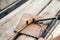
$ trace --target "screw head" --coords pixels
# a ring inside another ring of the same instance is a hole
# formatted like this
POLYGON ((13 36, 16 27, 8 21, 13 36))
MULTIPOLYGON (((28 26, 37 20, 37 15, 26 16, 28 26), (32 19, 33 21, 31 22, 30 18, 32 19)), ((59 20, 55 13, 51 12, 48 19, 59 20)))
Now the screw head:
POLYGON ((14 31, 14 33, 17 33, 17 31, 14 31))

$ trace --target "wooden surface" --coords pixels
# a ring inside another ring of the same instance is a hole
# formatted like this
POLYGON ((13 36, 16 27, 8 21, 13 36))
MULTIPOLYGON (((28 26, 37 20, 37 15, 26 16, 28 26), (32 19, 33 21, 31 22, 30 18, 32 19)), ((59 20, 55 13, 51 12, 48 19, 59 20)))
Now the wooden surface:
MULTIPOLYGON (((0 26, 0 34, 1 36, 0 36, 0 40, 7 40, 9 37, 15 33, 13 32, 17 26, 21 18, 22 18, 23 14, 29 13, 28 14, 31 14, 36 16, 39 13, 39 11, 41 11, 42 8, 51 0, 46 0, 45 2, 44 0, 39 0, 37 1, 37 0, 34 0, 33 2, 30 1, 31 3, 28 2, 28 3, 25 8, 23 8, 23 10, 21 10, 18 8, 5 17, 5 18, 1 19, 1 22, 0 23, 2 23, 2 25, 0 26), (27 5, 29 5, 28 7, 27 5), (15 16, 14 14, 16 14, 15 16), (9 21, 7 22, 7 20, 9 21), (42 3, 42 2, 44 2, 42 3), (13 13, 15 13, 13 14, 13 13), (5 22, 3 23, 3 22, 5 22), (4 24, 4 23, 6 23, 4 24), (13 15, 12 15, 13 14, 13 15), (14 16, 13 15, 14 15, 14 16), (13 17, 12 16, 13 16, 13 17), (11 19, 10 19, 11 18, 11 19), (9 19, 9 20, 8 19, 9 19), (6 20, 6 21, 5 21, 6 20)), ((55 17, 56 14, 60 8, 60 2, 57 1, 57 0, 54 0, 38 16, 40 16, 41 18, 49 18, 49 17, 55 17)), ((39 36, 39 32, 41 28, 39 28, 39 26, 33 24, 27 27, 27 28, 22 31, 22 33, 26 33, 26 34, 32 35, 38 37, 39 36), (34 30, 32 31, 32 30, 34 30)), ((21 40, 35 40, 35 38, 29 37, 24 35, 20 36, 19 39, 16 40, 22 39, 21 40)), ((48 22, 50 22, 49 20, 48 22)), ((25 5, 23 6, 24 7, 25 5)), ((45 22, 45 23, 47 23, 45 22)))
POLYGON ((18 0, 8 0, 10 1, 6 0, 0 0, 0 10, 4 8, 14 2, 18 0))

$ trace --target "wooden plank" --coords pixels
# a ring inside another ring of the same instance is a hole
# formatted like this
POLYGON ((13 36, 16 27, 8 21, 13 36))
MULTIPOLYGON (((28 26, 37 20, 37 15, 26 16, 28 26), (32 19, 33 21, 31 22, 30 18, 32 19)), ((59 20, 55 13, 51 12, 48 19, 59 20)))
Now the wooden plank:
MULTIPOLYGON (((49 13, 46 13, 46 15, 43 15, 43 17, 42 18, 45 18, 45 16, 47 15, 48 17, 46 17, 46 18, 49 18, 49 17, 54 17, 56 14, 57 11, 60 10, 58 9, 60 7, 56 8, 55 6, 57 6, 54 3, 56 3, 56 1, 53 1, 41 14, 43 13, 44 14, 45 11, 48 11, 49 13), (55 6, 54 6, 55 8, 53 8, 54 11, 53 12, 54 13, 54 16, 52 16, 52 13, 50 13, 50 12, 52 12, 52 11, 49 12, 49 9, 53 10, 50 8, 49 7, 53 7, 52 5, 52 3, 55 5, 55 6), (55 13, 55 8, 56 8, 56 10, 57 10, 55 13), (48 9, 49 8, 49 9, 48 9), (50 13, 50 14, 49 13, 50 13), (49 14, 49 15, 48 14, 49 14)), ((27 29, 28 30, 28 28, 27 29)), ((40 15, 39 15, 40 16, 40 15)), ((26 31, 25 32, 26 32, 26 31)))
POLYGON ((60 22, 52 33, 54 37, 56 37, 60 35, 60 22))
POLYGON ((0 38, 2 38, 1 40, 4 40, 5 39, 5 40, 7 40, 6 38, 9 38, 9 36, 13 34, 13 31, 15 29, 21 17, 22 17, 23 13, 15 15, 15 17, 13 17, 11 20, 9 20, 9 22, 5 23, 3 26, 0 26, 0 30, 2 30, 2 32, 4 32, 3 34, 0 32, 0 34, 1 35, 0 38), (4 35, 4 36, 3 36, 4 35), (5 37, 5 38, 4 37, 5 37), (4 38, 4 39, 3 38, 4 38))
MULTIPOLYGON (((30 4, 30 6, 27 7, 24 11, 24 13, 29 13, 29 14, 33 14, 34 15, 34 13, 36 13, 35 15, 38 13, 39 10, 41 9, 38 8, 43 5, 42 4, 39 5, 38 3, 38 7, 33 7, 33 6, 35 3, 34 4, 32 3, 32 4, 30 4), (31 9, 31 7, 34 8, 34 9, 31 9), (36 12, 35 9, 37 9, 36 12), (32 4, 33 4, 33 5, 32 4), (38 9, 39 9, 39 10, 38 9), (25 11, 26 10, 26 11, 25 11), (31 10, 32 10, 32 11, 31 10)), ((39 16, 41 16, 45 14, 45 11, 40 14, 39 16)), ((52 5, 49 6, 47 9, 47 11, 50 10, 49 7, 52 7, 52 5)), ((10 27, 10 24, 11 24, 11 27, 13 26, 11 23, 13 22, 10 23, 9 24, 8 26, 10 27)), ((46 15, 41 18, 44 18, 46 15)), ((5 24, 6 26, 5 27, 7 26, 8 23, 7 24, 5 24)), ((52 14, 49 14, 49 15, 52 15, 52 14)), ((30 39, 27 37, 27 39, 30 39)), ((35 1, 36 2, 37 0, 35 1)), ((11 31, 11 28, 10 31, 11 31)), ((36 5, 37 6, 37 4, 36 5)), ((28 30, 28 28, 27 29, 28 30)), ((39 2, 39 1, 38 1, 39 2)), ((43 1, 42 2, 43 2, 43 1)), ((47 2, 47 1, 46 1, 47 2)), ((46 9, 45 9, 46 10, 46 9)), ((52 11, 51 11, 52 12, 52 11)), ((54 11, 55 12, 55 11, 54 11)), ((48 13, 47 14, 48 14, 48 13)), ((17 17, 18 18, 18 17, 17 17)), ((13 19, 12 19, 13 20, 13 19)), ((15 20, 15 19, 14 19, 15 20)), ((15 21, 14 22, 15 22, 15 21)), ((15 25, 15 24, 14 24, 15 25)))
MULTIPOLYGON (((45 8, 43 12, 41 12, 41 14, 39 16, 43 15, 42 18, 51 18, 51 17, 55 17, 56 14, 60 10, 60 2, 56 0, 53 0, 53 2, 52 3, 51 2, 49 6, 47 6, 47 8, 45 8), (44 14, 44 13, 46 13, 44 14), (45 16, 45 17, 44 17, 45 16)), ((56 27, 59 22, 56 23, 55 26, 52 29, 56 27)), ((47 23, 47 21, 45 23, 47 23)), ((50 32, 51 32, 52 30, 50 32)), ((53 34, 54 35, 54 34, 53 34)), ((53 37, 54 37, 54 36, 53 37)))
MULTIPOLYGON (((16 27, 16 26, 14 22, 17 22, 17 21, 14 21, 15 19, 18 20, 19 19, 20 20, 20 18, 18 18, 19 16, 21 16, 22 13, 24 11, 20 12, 21 14, 18 15, 17 13, 19 13, 19 12, 23 7, 22 8, 20 7, 15 10, 15 11, 11 12, 10 14, 3 18, 3 19, 2 18, 0 22, 1 22, 1 24, 4 24, 2 27, 2 28, 5 28, 6 26, 9 27, 9 28, 7 28, 9 31, 12 31, 10 30, 10 27, 14 26, 13 27, 16 27), (14 14, 16 16, 15 14, 17 14, 18 16, 14 19, 14 17, 13 18, 11 18, 14 14), (10 19, 11 18, 11 21, 9 21, 10 19), (11 24, 12 22, 14 25, 11 24), (9 21, 9 22, 6 22, 6 21, 9 21), (17 17, 18 19, 16 19, 17 17), (21 8, 21 9, 20 9, 21 8), (18 11, 19 10, 19 11, 18 11), (13 21, 12 21, 13 20, 13 21), (4 23, 5 23, 5 24, 4 23), (8 26, 7 25, 8 25, 8 26)), ((29 12, 32 12, 30 11, 31 9, 30 9, 32 7, 33 8, 34 8, 33 11, 36 11, 34 9, 38 9, 41 10, 49 1, 48 0, 44 1, 44 3, 42 3, 42 5, 41 5, 40 0, 39 1, 35 0, 34 4, 33 2, 30 1, 25 4, 30 4, 30 6, 29 5, 27 9, 24 9, 27 10, 25 12, 28 13, 28 10, 29 12), (38 6, 38 7, 34 7, 33 5, 38 6), (41 9, 38 8, 40 5, 41 9), (31 2, 32 4, 28 3, 31 2), (37 4, 36 4, 36 1, 37 1, 37 4), (29 7, 31 7, 29 8, 29 7), (43 5, 43 6, 42 5, 43 5), (27 12, 26 12, 27 11, 27 12)), ((23 6, 28 6, 24 4, 23 6)), ((9 33, 7 33, 5 35, 9 33)), ((32 14, 30 13, 30 14, 32 14)), ((12 29, 14 29, 12 28, 12 29)), ((43 1, 42 2, 43 2, 43 1)), ((2 34, 3 35, 3 34, 2 34)), ((3 38, 2 39, 3 39, 3 38)))
MULTIPOLYGON (((43 12, 41 12, 41 14, 39 16, 41 16, 42 18, 51 18, 51 17, 55 17, 56 14, 59 10, 60 9, 60 6, 59 5, 60 3, 57 0, 53 0, 53 2, 43 12), (56 6, 56 5, 58 5, 56 6), (44 15, 42 16, 42 15, 44 15), (56 4, 55 3, 56 3, 56 4), (53 5, 54 5, 54 6, 53 5), (58 6, 58 7, 57 6, 58 6), (51 10, 51 11, 50 11, 51 10), (54 16, 53 16, 54 15, 54 16)), ((47 23, 47 21, 45 23, 47 23)), ((49 20, 48 22, 50 22, 49 20)), ((27 28, 28 31, 28 28, 27 28)), ((57 24, 56 25, 57 25, 57 24)))
POLYGON ((27 39, 32 40, 36 40, 34 38, 23 35, 22 35, 16 40, 29 40, 27 39))
POLYGON ((24 13, 30 13, 28 14, 37 15, 48 3, 52 0, 44 0, 46 1, 42 0, 37 0, 39 1, 35 0, 34 1, 34 2, 27 7, 24 11, 26 12, 24 13), (32 9, 32 10, 31 11, 31 9, 32 9), (28 10, 28 11, 27 12, 27 10, 28 10))
POLYGON ((50 3, 50 5, 48 6, 43 10, 43 12, 41 12, 41 14, 39 16, 45 15, 43 16, 44 18, 51 18, 51 17, 54 17, 59 10, 60 9, 60 5, 59 4, 60 4, 60 2, 57 1, 57 0, 53 0, 52 3, 50 3), (51 14, 51 15, 50 15, 51 14), (53 15, 54 15, 54 16, 53 15), (45 17, 44 16, 45 16, 45 17), (47 17, 48 16, 48 17, 47 17))
POLYGON ((26 3, 19 7, 17 9, 10 13, 6 16, 4 18, 0 19, 0 25, 2 25, 9 20, 18 13, 22 10, 26 8, 28 6, 29 6, 30 3, 34 1, 30 0, 26 2, 26 3))
POLYGON ((8 0, 10 1, 6 0, 0 0, 0 10, 4 8, 14 2, 18 0, 8 0))
POLYGON ((29 13, 32 14, 32 13, 35 13, 35 16, 39 11, 41 11, 42 8, 44 8, 44 6, 47 4, 47 5, 50 0, 46 0, 46 1, 42 0, 41 1, 40 0, 37 1, 37 0, 34 0, 34 2, 32 0, 30 0, 24 4, 24 5, 16 9, 15 11, 12 12, 8 15, 2 19, 0 19, 0 25, 3 25, 3 24, 12 18, 13 15, 17 14, 18 12, 20 12, 21 10, 24 10, 25 13, 29 13), (44 3, 42 3, 43 1, 44 3), (31 8, 32 8, 32 11, 31 8), (41 5, 41 4, 43 4, 41 5), (41 3, 40 3, 41 2, 41 3), (28 6, 28 7, 27 6, 28 6), (27 7, 27 8, 26 8, 27 7), (25 10, 24 9, 25 9, 25 10), (28 11, 27 10, 28 10, 28 11))
POLYGON ((25 35, 21 35, 20 38, 19 36, 17 40, 25 40, 26 38, 26 36, 25 35))
POLYGON ((50 35, 48 39, 51 39, 51 37, 54 38, 59 36, 60 34, 60 23, 58 24, 57 25, 52 33, 53 35, 53 37, 50 35))

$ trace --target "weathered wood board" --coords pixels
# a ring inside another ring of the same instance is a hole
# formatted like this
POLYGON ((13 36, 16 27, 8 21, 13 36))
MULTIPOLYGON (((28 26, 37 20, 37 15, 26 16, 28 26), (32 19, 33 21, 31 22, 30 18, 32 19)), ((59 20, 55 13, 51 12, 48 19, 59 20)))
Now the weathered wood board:
MULTIPOLYGON (((5 17, 6 17, 1 20, 2 22, 4 22, 5 24, 2 23, 4 25, 0 26, 0 34, 2 35, 0 36, 0 40, 7 40, 9 38, 9 36, 11 36, 13 34, 13 32, 17 26, 21 18, 23 16, 23 14, 28 13, 28 14, 37 15, 37 13, 39 13, 39 11, 41 11, 42 8, 51 0, 47 0, 45 1, 43 0, 41 1, 41 0, 38 0, 39 1, 35 0, 33 2, 31 2, 31 4, 30 3, 28 3, 30 5, 25 7, 23 10, 21 10, 18 8, 15 11, 11 12, 11 16, 9 16, 10 14, 5 17), (6 21, 3 20, 7 20, 11 18, 11 20, 9 20, 7 23, 6 21), (16 14, 14 17, 13 15, 16 14), (10 17, 13 16, 12 18, 10 17), (13 14, 13 13, 15 13, 13 14), (9 17, 7 18, 7 17, 9 17), (2 34, 2 33, 4 33, 2 34), (43 3, 42 3, 43 2, 43 3), (12 14, 13 14, 13 15, 12 14), (3 39, 4 38, 4 39, 3 39)), ((57 1, 57 0, 53 0, 52 3, 51 3, 44 9, 44 11, 43 11, 38 15, 43 18, 55 17, 56 14, 60 8, 60 5, 59 6, 60 2, 57 1), (57 6, 56 5, 57 5, 57 6)), ((38 35, 40 30, 38 26, 37 27, 34 25, 32 24, 35 27, 33 28, 32 26, 30 26, 23 30, 22 32, 25 33, 27 32, 28 34, 30 34, 30 32, 34 32, 34 33, 32 33, 31 35, 33 35, 33 36, 37 36, 37 37, 40 36, 38 35), (33 29, 34 31, 31 31, 33 29), (35 35, 34 33, 36 33, 35 35), (30 30, 28 31, 28 30, 30 30), (33 34, 34 34, 34 35, 33 34)), ((23 35, 21 37, 20 36, 18 40, 21 39, 21 40, 35 40, 35 38, 33 38, 23 35)))
POLYGON ((6 16, 4 18, 0 19, 0 25, 2 25, 9 20, 14 16, 20 12, 20 11, 24 9, 28 6, 30 5, 28 4, 32 4, 30 3, 34 1, 30 0, 26 2, 26 3, 19 7, 17 9, 10 13, 6 16))
MULTIPOLYGON (((26 5, 23 5, 23 7, 22 8, 21 7, 18 8, 16 10, 10 13, 10 14, 3 18, 3 19, 1 19, 1 21, 0 21, 2 24, 4 24, 2 27, 3 29, 6 29, 4 27, 6 27, 6 26, 9 27, 9 28, 8 27, 6 31, 8 30, 11 31, 11 30, 9 30, 11 26, 12 27, 13 26, 13 28, 12 29, 16 27, 17 24, 19 23, 17 22, 18 20, 20 20, 20 17, 24 14, 23 11, 21 13, 20 10, 25 8, 23 8, 25 6, 29 4, 29 6, 27 8, 26 7, 24 11, 27 13, 28 13, 28 11, 31 11, 31 6, 33 8, 33 11, 32 12, 34 11, 35 12, 35 10, 38 10, 38 9, 41 10, 50 0, 48 1, 48 0, 44 1, 44 3, 42 3, 42 5, 41 5, 40 0, 38 1, 36 0, 32 2, 30 1, 28 3, 26 3, 26 5), (14 14, 17 14, 17 15, 15 15, 15 17, 11 18, 14 14), (43 7, 41 9, 37 8, 40 7, 40 6, 43 7), (8 19, 10 20, 9 22, 5 22, 8 21, 8 19), (13 22, 17 22, 17 24, 13 22), (10 24, 13 23, 14 25, 10 24), (37 1, 37 4, 36 4, 36 1, 37 1), (38 7, 35 7, 35 6, 38 6, 38 7), (18 15, 17 13, 19 13, 18 15), (10 18, 11 18, 11 21, 10 18), (44 5, 42 6, 42 5, 44 5), (25 11, 25 10, 27 10, 25 11), (16 18, 18 18, 16 19, 16 18), (30 2, 31 2, 31 3, 30 2), (26 11, 27 11, 27 12, 26 11), (15 20, 15 21, 14 20, 15 20), (17 21, 16 20, 17 20, 17 21), (5 23, 5 24, 4 24, 5 23), (16 24, 16 25, 15 25, 16 24), (8 25, 8 26, 7 26, 8 25)), ((10 33, 6 33, 6 34, 4 33, 5 35, 10 33)), ((2 37, 2 40, 4 36, 2 37)), ((41 2, 43 2, 42 0, 41 2)), ((34 15, 35 13, 33 14, 34 15)), ((11 33, 12 34, 12 32, 11 33)), ((30 13, 31 14, 31 13, 30 13)), ((6 38, 5 39, 6 39, 6 38)))
POLYGON ((0 10, 4 8, 14 2, 18 0, 8 0, 10 1, 6 0, 0 0, 0 10))

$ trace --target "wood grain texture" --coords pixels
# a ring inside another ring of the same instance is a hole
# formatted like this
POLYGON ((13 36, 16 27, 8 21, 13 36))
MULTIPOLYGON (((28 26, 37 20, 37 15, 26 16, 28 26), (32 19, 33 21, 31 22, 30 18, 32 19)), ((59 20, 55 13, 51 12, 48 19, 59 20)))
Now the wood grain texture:
MULTIPOLYGON (((22 8, 24 8, 23 10, 25 11, 25 13, 28 13, 28 10, 30 12, 31 9, 30 9, 31 7, 34 8, 33 11, 36 11, 34 9, 37 9, 38 7, 34 7, 34 4, 35 6, 39 6, 40 5, 41 7, 44 7, 44 5, 46 5, 46 4, 48 0, 47 1, 44 1, 45 3, 43 4, 43 6, 41 4, 39 1, 41 0, 38 1, 36 0, 34 2, 31 2, 31 0, 29 2, 26 3, 27 5, 24 4, 23 7, 22 6, 16 9, 15 11, 11 12, 10 14, 3 18, 3 19, 0 20, 0 24, 2 24, 1 28, 2 27, 1 31, 3 29, 3 31, 6 30, 3 37, 3 34, 1 34, 1 37, 0 36, 1 40, 7 40, 9 38, 9 35, 12 35, 13 32, 11 31, 11 29, 14 30, 14 28, 16 27, 20 19, 20 17, 24 14, 24 12, 22 11, 21 13, 20 11, 22 8), (24 6, 30 5, 27 8, 24 8, 24 6), (38 5, 36 5, 36 1, 37 1, 37 3, 38 5), (32 3, 30 4, 30 2, 32 3), (9 21, 8 23, 7 21, 9 21), (11 27, 13 27, 12 29, 11 27), (7 28, 4 27, 7 27, 7 28), (15 14, 17 14, 15 15, 15 14), (14 17, 12 18, 12 17, 14 17), (12 19, 10 20, 10 19, 12 19), (13 23, 11 24, 11 23, 13 23), (9 25, 7 26, 7 25, 9 25), (5 33, 7 33, 5 34, 5 33), (38 2, 39 2, 39 3, 38 2), (26 10, 26 11, 25 10, 26 10), (22 15, 21 15, 22 14, 22 15), (14 16, 13 15, 14 15, 14 16), (18 21, 18 22, 17 21, 18 21), (4 23, 5 23, 5 24, 4 23), (7 29, 7 30, 6 29, 7 29), (10 32, 9 31, 10 31, 10 32), (8 34, 8 35, 7 35, 8 34), (5 37, 5 38, 4 37, 5 37), (4 38, 4 39, 3 39, 4 38)), ((32 13, 34 15, 35 13, 32 13)), ((43 2, 43 1, 42 1, 43 2)), ((41 9, 40 9, 41 10, 41 9)), ((31 14, 31 13, 30 13, 31 14)))
MULTIPOLYGON (((13 34, 14 34, 13 32, 17 26, 20 20, 23 15, 24 14, 28 13, 28 14, 36 15, 43 8, 49 0, 47 0, 45 1, 43 0, 43 1, 41 1, 39 0, 37 1, 37 0, 34 0, 33 2, 31 2, 31 4, 28 3, 30 5, 23 9, 23 10, 21 10, 19 9, 21 7, 17 8, 15 11, 11 12, 11 15, 10 14, 1 20, 3 25, 2 26, 0 26, 0 30, 2 30, 1 33, 0 32, 1 36, 0 36, 1 40, 7 40, 9 38, 9 36, 11 36, 13 34), (8 21, 8 22, 4 21, 10 19, 11 18, 11 20, 8 21), (16 14, 14 17, 13 15, 16 14), (6 24, 3 24, 3 22, 6 24), (2 32, 4 33, 2 34, 2 32), (44 2, 42 3, 42 2, 44 2), (13 14, 13 13, 15 13, 13 14), (3 38, 5 38, 3 39, 3 38), (40 2, 41 2, 41 3, 40 2), (9 16, 10 15, 10 16, 9 16), (12 16, 13 16, 13 17, 12 16)), ((55 0, 48 6, 39 14, 39 17, 41 17, 41 18, 49 18, 49 17, 55 17, 56 14, 59 9, 60 9, 60 6, 59 6, 60 2, 57 2, 57 0, 55 0), (58 5, 56 6, 56 5, 58 5), (53 16, 54 15, 54 16, 53 16)), ((26 33, 27 32, 27 34, 32 35, 38 37, 38 35, 40 30, 39 26, 33 24, 28 27, 21 32, 26 33), (36 34, 35 32, 37 32, 36 34), (28 31, 28 30, 30 30, 28 31), (32 30, 34 30, 32 31, 32 30), (32 33, 34 33, 32 34, 32 33), (33 26, 32 25, 33 25, 33 26), (36 27, 37 26, 37 27, 36 27), (33 35, 34 34, 34 35, 33 35)), ((24 36, 19 37, 19 39, 16 40, 18 40, 21 39, 21 40, 36 40, 33 38, 24 35, 24 36), (22 39, 23 38, 23 39, 22 39)), ((50 22, 49 20, 48 22, 50 22)), ((46 22, 45 22, 46 23, 46 22)))

